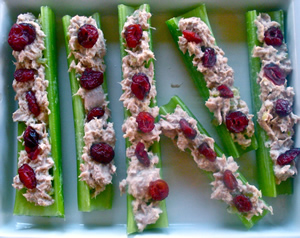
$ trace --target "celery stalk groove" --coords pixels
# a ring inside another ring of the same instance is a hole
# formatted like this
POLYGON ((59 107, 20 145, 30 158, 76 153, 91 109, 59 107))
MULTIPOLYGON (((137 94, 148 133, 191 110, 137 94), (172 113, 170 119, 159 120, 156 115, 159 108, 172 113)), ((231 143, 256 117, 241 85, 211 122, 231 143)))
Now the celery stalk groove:
MULTIPOLYGON (((202 98, 204 103, 209 97, 209 91, 206 86, 206 82, 202 73, 198 71, 196 67, 194 67, 192 62, 193 60, 193 56, 189 56, 189 53, 187 52, 183 54, 178 45, 178 39, 182 34, 178 27, 179 20, 182 18, 197 17, 201 19, 209 28, 212 32, 208 18, 205 5, 203 4, 191 11, 181 16, 169 19, 166 23, 173 38, 183 58, 184 63, 189 71, 197 89, 202 98)), ((257 142, 255 136, 252 136, 251 145, 243 150, 241 146, 234 142, 229 132, 224 124, 218 125, 212 119, 212 122, 215 127, 224 147, 226 151, 225 152, 235 158, 239 157, 244 153, 251 150, 255 150, 257 147, 257 142)), ((213 116, 212 112, 211 114, 212 118, 213 116)))
MULTIPOLYGON (((163 115, 170 114, 174 112, 178 104, 190 117, 191 117, 195 119, 197 122, 197 127, 200 133, 206 135, 210 137, 208 133, 198 120, 197 120, 193 114, 181 99, 177 96, 173 96, 167 104, 160 107, 160 114, 163 115)), ((254 225, 268 213, 268 211, 264 210, 263 214, 259 216, 254 216, 249 220, 247 220, 245 216, 242 214, 237 212, 236 214, 245 226, 248 230, 249 229, 254 225)), ((219 157, 223 155, 224 154, 218 145, 215 142, 214 147, 214 148, 216 152, 219 157)), ((213 173, 211 172, 203 171, 209 178, 212 182, 214 180, 213 173)), ((244 176, 240 173, 238 178, 246 185, 247 181, 244 176)))
MULTIPOLYGON (((46 36, 44 41, 45 45, 45 49, 43 52, 43 56, 46 60, 45 74, 46 74, 45 78, 49 81, 48 92, 49 108, 51 112, 49 116, 49 126, 47 127, 49 135, 49 141, 51 145, 51 155, 54 162, 54 166, 52 170, 54 194, 53 196, 55 201, 51 206, 44 207, 36 205, 27 201, 22 194, 23 194, 24 190, 16 190, 16 196, 14 208, 14 214, 17 215, 42 216, 53 216, 64 217, 63 183, 62 182, 61 155, 60 113, 59 109, 58 84, 56 58, 56 50, 55 16, 52 10, 48 7, 41 6, 40 18, 42 29, 46 36)), ((18 123, 18 135, 20 136, 26 128, 25 123, 18 123)), ((18 152, 25 149, 21 142, 18 142, 18 152)))
MULTIPOLYGON (((76 144, 77 164, 77 175, 79 176, 81 172, 80 169, 80 164, 83 163, 82 156, 84 144, 83 135, 84 137, 84 131, 85 111, 82 99, 79 95, 75 95, 80 87, 79 83, 76 78, 75 70, 71 70, 69 73, 70 84, 72 96, 73 114, 74 119, 75 139, 76 144)), ((77 188, 78 208, 80 211, 87 212, 94 210, 98 210, 111 209, 112 205, 113 193, 113 188, 112 184, 107 185, 105 190, 99 194, 96 198, 91 198, 91 192, 89 187, 84 181, 80 181, 78 177, 77 184, 77 188)), ((70 53, 70 50, 68 46, 69 40, 68 32, 68 28, 70 24, 71 16, 67 15, 62 18, 64 32, 65 42, 67 57, 68 67, 71 63, 74 59, 75 60, 74 56, 68 57, 70 53)), ((101 28, 100 19, 100 14, 96 13, 91 16, 96 20, 96 22, 98 27, 101 28)), ((102 85, 104 92, 107 93, 106 73, 104 73, 104 81, 102 85)))
MULTIPOLYGON (((255 131, 257 140, 259 145, 256 153, 256 157, 258 173, 258 178, 259 186, 265 196, 275 197, 279 194, 292 194, 292 179, 283 182, 279 185, 276 185, 275 177, 273 169, 273 162, 270 156, 270 150, 265 146, 265 142, 268 141, 268 136, 265 131, 261 128, 257 122, 257 113, 260 109, 262 105, 259 97, 260 93, 260 87, 257 83, 257 75, 260 71, 261 67, 261 63, 259 58, 252 57, 252 51, 255 45, 262 45, 258 40, 256 30, 257 30, 256 26, 254 22, 258 14, 256 10, 246 12, 247 33, 248 49, 250 69, 250 80, 253 112, 254 114, 255 131)), ((280 23, 282 32, 284 33, 284 20, 283 11, 276 11, 267 13, 271 16, 271 19, 280 23)))
MULTIPOLYGON (((121 56, 122 58, 127 55, 124 45, 124 40, 121 35, 123 28, 128 16, 132 15, 135 10, 140 9, 144 9, 148 12, 150 12, 150 7, 148 4, 144 4, 136 8, 127 6, 122 4, 118 5, 119 28, 120 40, 121 56)), ((127 233, 129 234, 134 233, 138 231, 136 223, 134 217, 132 206, 131 204, 134 198, 128 194, 127 197, 127 233)), ((160 206, 163 212, 160 215, 160 217, 155 224, 151 224, 146 227, 146 229, 159 228, 163 228, 168 226, 168 221, 165 202, 164 200, 160 202, 160 206)), ((157 154, 160 159, 157 167, 161 168, 160 147, 160 143, 156 142, 151 146, 151 151, 155 154, 157 154)), ((150 40, 149 44, 152 51, 152 36, 151 31, 149 28, 148 33, 150 40)), ((124 115, 125 119, 130 116, 130 112, 124 109, 124 115)), ((130 143, 128 139, 126 139, 126 148, 130 147, 130 143)), ((150 106, 154 106, 157 105, 152 102, 150 106)), ((128 166, 129 159, 126 159, 128 166)), ((150 25, 150 19, 149 22, 150 25)))

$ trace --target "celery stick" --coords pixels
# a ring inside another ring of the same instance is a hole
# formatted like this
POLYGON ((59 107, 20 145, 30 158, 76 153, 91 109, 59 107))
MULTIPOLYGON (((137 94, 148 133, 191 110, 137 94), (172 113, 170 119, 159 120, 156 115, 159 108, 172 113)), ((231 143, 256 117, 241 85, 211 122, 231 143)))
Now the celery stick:
MULTIPOLYGON (((75 70, 71 70, 69 73, 70 84, 71 88, 72 98, 73 111, 75 134, 76 147, 77 161, 77 175, 79 176, 81 172, 80 169, 80 164, 83 163, 82 156, 84 144, 83 135, 84 137, 84 131, 85 111, 82 99, 79 95, 75 95, 80 87, 79 83, 76 78, 75 70)), ((95 210, 111 209, 112 205, 113 195, 113 188, 112 184, 107 185, 105 190, 98 195, 94 198, 91 197, 91 192, 89 186, 83 181, 77 180, 77 188, 78 208, 80 211, 87 212, 95 210)), ((68 57, 70 53, 70 50, 68 46, 69 39, 68 32, 68 28, 70 24, 71 17, 67 15, 62 18, 64 33, 68 65, 69 67, 75 56, 68 57)), ((100 14, 96 13, 91 16, 96 20, 98 28, 102 27, 100 26, 100 14)), ((107 93, 106 73, 104 71, 104 81, 102 85, 104 92, 107 93)))
MULTIPOLYGON (((184 111, 186 111, 188 115, 196 120, 198 129, 201 134, 204 134, 210 137, 210 136, 205 129, 201 124, 195 117, 193 114, 181 99, 177 96, 173 96, 167 104, 160 107, 160 113, 161 115, 165 115, 169 113, 173 113, 178 104, 184 111)), ((268 213, 268 211, 264 210, 263 214, 259 216, 254 216, 249 220, 247 220, 245 216, 243 214, 236 212, 236 214, 245 226, 248 230, 249 229, 254 225, 268 213)), ((224 154, 218 145, 215 142, 214 147, 214 149, 218 156, 220 157, 224 154)), ((212 182, 214 179, 213 174, 212 172, 202 171, 206 173, 208 177, 212 182)), ((239 172, 239 176, 238 178, 246 185, 247 181, 243 175, 239 172)))
MULTIPOLYGON (((45 49, 43 52, 43 57, 46 58, 48 67, 45 67, 46 78, 49 82, 48 91, 49 108, 51 112, 49 116, 49 141, 51 145, 51 155, 54 161, 54 166, 52 175, 53 177, 53 186, 54 192, 53 196, 55 201, 51 206, 43 207, 28 202, 22 194, 23 194, 25 190, 16 190, 16 196, 14 208, 14 214, 17 215, 42 216, 53 216, 64 217, 64 211, 63 188, 62 181, 61 158, 61 150, 60 117, 58 93, 58 84, 56 60, 56 49, 55 45, 56 40, 55 35, 55 16, 52 10, 48 7, 41 7, 41 15, 40 17, 42 29, 46 35, 45 40, 45 49)), ((26 128, 25 123, 18 123, 18 135, 20 136, 26 128)), ((25 149, 21 142, 18 142, 18 152, 25 149)))
MULTIPOLYGON (((181 16, 169 19, 166 23, 175 42, 177 47, 181 53, 185 64, 191 75, 196 87, 200 94, 203 99, 203 104, 209 97, 209 91, 206 86, 206 82, 202 73, 198 72, 196 67, 194 67, 192 62, 194 56, 189 56, 189 53, 187 52, 183 54, 178 45, 178 39, 182 34, 178 27, 178 23, 181 18, 198 17, 204 22, 205 22, 211 31, 212 32, 208 18, 208 17, 204 3, 198 7, 191 11, 181 16)), ((250 146, 245 149, 244 150, 241 146, 234 142, 229 132, 224 124, 218 125, 212 120, 212 122, 215 127, 227 153, 235 158, 239 157, 244 153, 248 151, 255 150, 257 147, 257 143, 254 135, 252 138, 252 142, 250 146)), ((212 119, 214 114, 211 113, 212 119)))
MULTIPOLYGON (((120 37, 121 59, 128 54, 125 50, 124 43, 125 42, 121 35, 123 28, 128 16, 132 15, 135 10, 140 9, 144 9, 148 12, 150 12, 150 7, 147 3, 135 8, 121 4, 118 6, 119 28, 120 37)), ((134 197, 128 194, 127 197, 127 234, 134 233, 138 231, 136 223, 134 217, 132 206, 131 204, 134 199, 134 197)), ((162 209, 163 213, 160 214, 160 217, 155 224, 151 224, 146 227, 146 229, 161 228, 168 227, 168 220, 167 216, 165 200, 160 202, 160 208, 162 209)), ((155 154, 157 154, 160 159, 157 167, 161 169, 160 147, 160 143, 156 142, 151 146, 151 151, 155 154)), ((150 40, 149 44, 152 51, 152 36, 151 31, 149 28, 148 33, 150 40)), ((126 118, 130 116, 130 112, 124 109, 124 117, 126 118)), ((126 148, 130 147, 130 143, 128 139, 126 139, 126 148)), ((154 106, 156 105, 153 101, 150 106, 154 106)), ((128 165, 130 159, 126 159, 128 165)), ((149 22, 150 25, 150 19, 149 22)))
MULTIPOLYGON (((256 30, 257 30, 256 26, 254 22, 258 14, 254 9, 253 11, 249 11, 246 15, 247 27, 248 49, 249 54, 250 74, 250 78, 252 101, 252 110, 254 113, 254 120, 256 132, 256 136, 258 143, 258 148, 256 152, 256 157, 258 173, 258 180, 259 186, 265 196, 275 197, 279 194, 293 194, 293 179, 291 178, 286 181, 282 182, 280 185, 276 185, 275 177, 273 169, 273 162, 270 156, 270 150, 265 146, 265 142, 268 141, 268 136, 266 132, 261 128, 257 121, 257 113, 260 109, 262 105, 259 97, 260 93, 260 87, 257 83, 257 75, 260 71, 261 67, 261 63, 259 58, 252 57, 252 50, 255 45, 262 45, 258 40, 256 30)), ((282 32, 284 33, 284 20, 283 11, 276 11, 268 13, 272 19, 280 23, 282 32)))

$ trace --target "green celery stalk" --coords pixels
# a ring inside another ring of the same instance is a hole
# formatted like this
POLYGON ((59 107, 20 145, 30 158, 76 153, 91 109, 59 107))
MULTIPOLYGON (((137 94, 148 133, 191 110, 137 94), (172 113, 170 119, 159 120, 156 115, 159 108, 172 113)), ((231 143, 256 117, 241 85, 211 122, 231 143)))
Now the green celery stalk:
MULTIPOLYGON (((77 175, 79 176, 81 172, 80 169, 80 164, 83 163, 82 157, 84 144, 83 135, 84 137, 84 131, 85 111, 83 101, 79 95, 75 95, 79 89, 80 85, 76 78, 75 70, 71 70, 69 73, 70 84, 71 88, 72 98, 73 111, 75 134, 76 147, 77 161, 77 175)), ((83 181, 77 180, 77 190, 78 208, 80 211, 87 212, 95 210, 100 210, 111 209, 112 205, 113 195, 113 185, 111 184, 107 185, 105 190, 99 194, 94 198, 91 197, 91 191, 88 185, 83 181)), ((67 15, 62 18, 64 32, 65 42, 67 57, 68 67, 71 63, 74 59, 75 60, 74 56, 68 57, 70 53, 70 50, 68 46, 69 40, 68 32, 68 28, 70 24, 71 16, 67 15)), ((100 14, 95 12, 92 16, 96 21, 98 27, 101 28, 100 19, 100 14)), ((107 93, 107 87, 106 74, 104 71, 104 81, 102 85, 104 92, 107 93)))
MULTIPOLYGON (((247 27, 247 35, 248 47, 250 70, 250 78, 252 102, 252 110, 254 113, 254 120, 256 132, 256 136, 258 143, 258 148, 256 152, 256 157, 258 173, 258 180, 259 186, 265 196, 275 197, 279 194, 293 194, 293 179, 291 178, 286 181, 280 183, 280 185, 276 185, 275 177, 273 169, 273 162, 270 156, 270 149, 265 146, 265 142, 269 140, 267 133, 262 129, 257 121, 257 113, 260 109, 262 105, 259 97, 260 93, 260 87, 257 83, 257 75, 260 71, 261 67, 261 63, 259 58, 252 57, 252 51, 255 45, 259 46, 263 45, 258 41, 256 30, 257 31, 254 21, 258 15, 257 10, 248 11, 246 15, 247 27)), ((280 23, 282 32, 284 33, 284 18, 283 11, 277 11, 268 13, 271 17, 271 19, 280 23)))
MULTIPOLYGON (((178 104, 190 117, 191 117, 195 119, 197 122, 197 127, 200 133, 211 137, 205 129, 185 104, 178 96, 173 96, 167 104, 160 107, 160 114, 163 115, 174 113, 175 110, 178 104)), ((249 220, 246 219, 246 217, 235 209, 234 213, 238 216, 247 229, 249 229, 254 225, 268 213, 268 210, 264 210, 263 214, 258 216, 254 216, 249 220)), ((218 156, 220 157, 224 154, 218 145, 215 143, 214 145, 214 149, 218 156)), ((246 185, 247 181, 245 177, 239 172, 238 171, 239 175, 238 178, 246 185)), ((203 171, 208 176, 211 181, 214 181, 213 173, 212 172, 208 172, 203 170, 203 171)))
MULTIPOLYGON (((27 201, 23 195, 25 189, 21 190, 16 190, 16 195, 13 215, 43 216, 53 216, 64 217, 64 205, 61 162, 61 141, 59 101, 58 94, 58 82, 57 73, 56 56, 55 21, 55 16, 52 10, 48 7, 42 6, 40 17, 42 29, 46 35, 45 40, 45 49, 43 52, 43 56, 46 60, 45 74, 46 74, 45 78, 49 81, 48 92, 49 108, 51 112, 49 116, 49 125, 48 127, 49 139, 51 146, 51 155, 54 161, 54 166, 52 170, 54 195, 53 195, 55 202, 50 206, 44 207, 36 205, 27 201)), ((20 136, 26 128, 26 124, 20 122, 18 125, 18 135, 20 136)), ((25 149, 21 142, 18 142, 18 152, 25 149)))
MULTIPOLYGON (((192 62, 194 56, 189 56, 189 53, 187 51, 184 55, 179 48, 178 43, 179 36, 183 35, 182 34, 178 26, 179 20, 182 18, 197 17, 201 19, 209 28, 212 33, 212 30, 208 18, 205 5, 203 4, 191 11, 181 16, 169 19, 166 23, 173 38, 183 58, 185 64, 190 73, 192 78, 199 93, 203 99, 203 104, 209 97, 209 90, 206 86, 206 82, 202 73, 198 71, 196 67, 194 67, 192 62)), ((213 119, 212 122, 215 127, 225 149, 226 153, 236 158, 240 157, 245 152, 257 149, 257 142, 255 136, 252 137, 251 145, 244 149, 237 143, 234 142, 228 130, 224 124, 218 125, 215 121, 215 119, 213 119)), ((210 113, 213 118, 214 118, 213 113, 210 113)))
MULTIPOLYGON (((147 3, 135 8, 120 4, 118 7, 119 29, 120 36, 120 40, 121 56, 122 58, 128 54, 125 50, 124 43, 125 42, 121 35, 122 30, 124 25, 127 20, 127 16, 132 15, 135 10, 140 9, 144 9, 148 12, 150 12, 150 7, 147 3)), ((134 217, 132 206, 132 202, 135 198, 131 195, 127 194, 127 234, 138 232, 137 226, 134 217)), ((146 227, 146 229, 161 228, 168 227, 168 221, 166 209, 166 205, 165 200, 160 202, 160 207, 163 212, 160 217, 155 224, 151 224, 146 227)), ((160 146, 159 142, 155 142, 151 147, 151 151, 155 154, 157 154, 160 159, 157 167, 161 169, 160 146)), ((148 33, 150 40, 149 44, 152 51, 152 36, 151 31, 149 28, 148 33)), ((130 117, 130 112, 124 109, 124 118, 130 117)), ((126 139, 126 148, 130 147, 130 143, 128 139, 126 139)), ((152 107, 156 105, 153 101, 150 106, 152 107)), ((127 165, 128 167, 129 159, 130 158, 126 158, 127 165)), ((149 22, 150 25, 150 19, 149 22)))

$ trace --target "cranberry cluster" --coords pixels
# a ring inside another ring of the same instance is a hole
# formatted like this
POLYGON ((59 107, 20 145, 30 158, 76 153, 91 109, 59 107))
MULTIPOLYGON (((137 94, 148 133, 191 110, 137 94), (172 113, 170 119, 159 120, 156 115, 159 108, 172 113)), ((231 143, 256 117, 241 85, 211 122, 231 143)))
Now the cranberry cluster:
POLYGON ((127 46, 130 48, 134 48, 140 45, 140 41, 142 37, 143 31, 143 30, 140 24, 131 24, 133 25, 129 25, 125 30, 125 33, 124 33, 127 46))
MULTIPOLYGON (((33 160, 37 159, 38 156, 40 152, 39 143, 39 135, 36 131, 35 129, 30 126, 28 126, 23 134, 23 138, 25 145, 25 150, 27 153, 29 159, 33 160)), ((37 183, 34 170, 27 164, 23 164, 18 170, 18 172, 20 180, 26 188, 31 189, 35 188, 37 184, 37 183)))
POLYGON ((8 36, 8 42, 12 49, 16 51, 22 51, 28 45, 32 44, 36 38, 36 31, 33 25, 28 23, 22 23, 18 24, 14 24, 11 29, 8 36))

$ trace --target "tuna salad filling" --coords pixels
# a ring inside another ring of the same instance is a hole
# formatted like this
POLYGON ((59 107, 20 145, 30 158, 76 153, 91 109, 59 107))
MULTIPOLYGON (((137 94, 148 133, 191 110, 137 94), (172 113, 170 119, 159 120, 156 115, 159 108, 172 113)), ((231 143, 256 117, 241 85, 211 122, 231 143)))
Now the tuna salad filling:
POLYGON ((280 24, 272 20, 268 14, 260 14, 255 21, 257 28, 257 34, 259 41, 264 45, 260 46, 255 46, 252 53, 254 57, 259 57, 261 60, 261 70, 258 75, 257 82, 260 86, 260 97, 262 105, 258 114, 258 122, 268 135, 269 139, 266 143, 266 145, 270 150, 270 155, 274 163, 274 172, 276 177, 276 181, 278 184, 297 173, 295 165, 295 161, 282 165, 278 160, 281 154, 282 155, 293 147, 293 142, 292 138, 294 134, 293 126, 299 122, 300 118, 292 112, 292 108, 294 95, 294 91, 292 87, 288 87, 286 78, 292 70, 291 63, 288 58, 287 47, 283 40, 282 36, 277 37, 282 39, 279 45, 274 45, 274 43, 268 41, 267 36, 272 30, 278 34, 282 34, 280 28, 280 24), (277 75, 277 78, 272 77, 272 72, 277 75))
POLYGON ((132 206, 135 220, 139 231, 143 231, 147 225, 156 223, 162 211, 160 207, 160 201, 164 199, 168 194, 168 185, 160 178, 160 169, 156 167, 159 161, 159 157, 148 149, 155 141, 159 141, 161 132, 159 123, 155 123, 155 119, 159 113, 159 107, 150 107, 150 103, 155 103, 156 91, 153 77, 154 75, 153 63, 154 55, 150 48, 149 41, 148 31, 150 27, 147 20, 152 16, 144 10, 136 10, 132 15, 128 17, 123 29, 122 33, 125 43, 127 55, 122 60, 123 79, 121 83, 123 91, 120 101, 122 101, 125 108, 130 112, 131 116, 126 118, 122 127, 123 137, 128 139, 131 144, 126 151, 126 155, 129 161, 129 165, 127 169, 127 178, 121 181, 119 186, 121 193, 127 193, 133 196, 132 206), (163 187, 165 193, 157 195, 154 188, 158 184, 163 187), (136 33, 136 39, 131 35, 134 30, 136 33))
POLYGON ((13 120, 26 123, 27 128, 19 138, 25 148, 20 151, 18 161, 18 173, 13 180, 13 187, 20 190, 26 187, 26 191, 23 195, 28 201, 40 206, 49 206, 53 204, 55 200, 51 196, 53 192, 52 182, 53 178, 49 171, 53 168, 54 162, 51 156, 51 146, 49 141, 47 129, 48 127, 49 103, 47 95, 48 80, 45 79, 45 66, 43 56, 45 34, 42 30, 38 20, 31 13, 20 14, 17 19, 17 23, 13 25, 10 32, 8 41, 11 47, 14 49, 12 53, 16 60, 15 64, 16 68, 14 75, 13 87, 16 93, 15 100, 18 100, 18 108, 13 114, 13 120), (11 36, 20 30, 27 32, 28 40, 21 48, 20 40, 16 42, 11 36))
POLYGON ((200 18, 193 17, 185 19, 183 17, 179 22, 178 26, 183 35, 179 37, 179 41, 178 42, 180 50, 184 53, 188 52, 190 56, 193 56, 193 64, 196 69, 203 74, 210 95, 205 104, 213 114, 219 125, 223 123, 227 126, 227 128, 231 133, 233 140, 243 147, 248 147, 251 143, 251 138, 254 133, 254 125, 252 121, 253 115, 249 114, 249 110, 248 107, 244 101, 240 99, 239 91, 233 86, 234 80, 234 71, 227 63, 228 59, 223 55, 225 55, 222 49, 215 45, 215 39, 208 27, 200 18), (233 119, 229 118, 234 115, 233 112, 237 114, 237 112, 245 118, 244 126, 238 129, 238 130, 230 128, 226 122, 233 119))
POLYGON ((181 151, 189 149, 195 161, 200 169, 210 172, 212 172, 215 179, 211 184, 213 186, 211 198, 221 200, 230 206, 230 211, 236 210, 239 212, 244 214, 246 218, 250 220, 254 216, 262 215, 264 209, 266 209, 272 212, 272 207, 267 206, 261 199, 261 192, 254 186, 247 184, 249 183, 244 184, 239 178, 238 168, 240 168, 231 156, 226 159, 225 155, 219 158, 214 150, 214 139, 200 133, 197 127, 197 121, 191 117, 178 105, 175 110, 174 113, 165 115, 160 121, 162 132, 165 136, 170 137, 181 151), (243 204, 247 204, 247 206, 241 206, 240 200, 245 200, 243 204), (193 131, 192 135, 189 131, 193 131))
POLYGON ((110 114, 107 97, 102 87, 103 79, 103 75, 105 70, 104 57, 106 53, 106 49, 105 40, 102 31, 98 28, 95 20, 91 17, 80 16, 76 15, 70 21, 70 25, 68 29, 70 56, 73 55, 75 59, 70 65, 69 71, 75 70, 80 86, 77 94, 82 98, 87 117, 84 124, 84 144, 82 158, 84 163, 80 164, 80 169, 81 173, 79 176, 80 180, 86 182, 93 192, 93 197, 104 191, 107 185, 112 183, 112 177, 116 170, 116 168, 113 162, 115 142, 115 132, 113 128, 113 124, 108 121, 110 114), (89 32, 88 39, 85 40, 86 32, 89 32))

